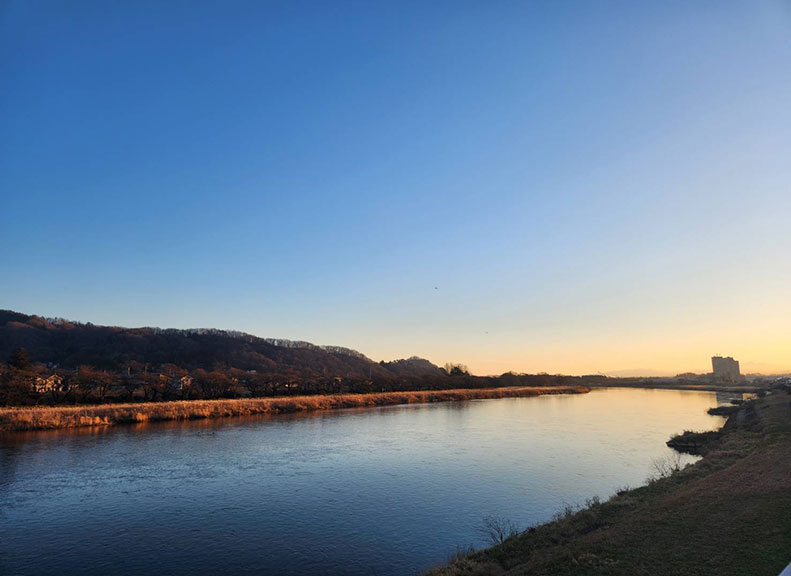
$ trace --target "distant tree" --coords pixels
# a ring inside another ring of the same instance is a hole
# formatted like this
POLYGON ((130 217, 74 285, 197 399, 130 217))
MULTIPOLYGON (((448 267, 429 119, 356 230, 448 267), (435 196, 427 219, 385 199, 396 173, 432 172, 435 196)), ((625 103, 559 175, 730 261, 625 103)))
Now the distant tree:
POLYGON ((33 397, 33 384, 35 380, 35 373, 28 370, 21 370, 13 366, 10 365, 6 366, 0 366, 0 405, 22 405, 31 404, 33 397))
POLYGON ((204 387, 204 383, 208 377, 208 371, 199 368, 191 372, 192 381, 193 385, 193 391, 197 398, 201 398, 205 397, 203 393, 204 387))
POLYGON ((271 376, 258 373, 250 373, 240 380, 250 393, 250 397, 260 397, 265 395, 270 388, 270 384, 271 376))
POLYGON ((227 375, 219 371, 213 371, 209 372, 199 369, 194 371, 192 375, 195 384, 204 398, 220 398, 231 394, 234 383, 227 375))
POLYGON ((132 376, 126 368, 120 376, 119 380, 121 385, 125 391, 127 396, 127 401, 132 401, 134 397, 136 391, 140 388, 140 384, 136 376, 132 376))
POLYGON ((512 372, 506 372, 499 377, 499 385, 507 387, 510 386, 520 386, 520 379, 518 375, 512 372))
POLYGON ((165 363, 160 368, 161 372, 172 378, 180 378, 188 374, 187 370, 177 365, 170 363, 165 363))
POLYGON ((276 396, 281 388, 284 381, 284 377, 280 374, 274 374, 268 376, 265 381, 266 385, 266 393, 270 396, 276 396))
POLYGON ((9 363, 11 366, 20 370, 26 370, 30 368, 30 362, 29 357, 27 351, 24 347, 20 347, 12 354, 9 363))
POLYGON ((108 393, 112 386, 116 381, 117 377, 104 371, 95 369, 92 366, 82 365, 77 368, 77 374, 76 378, 79 383, 79 387, 86 396, 92 395, 97 398, 100 402, 104 402, 108 393))
POLYGON ((167 377, 163 375, 145 372, 138 375, 138 380, 142 387, 145 400, 149 402, 157 401, 157 399, 165 394, 169 383, 169 381, 167 377))
POLYGON ((127 375, 133 375, 145 373, 147 366, 141 362, 134 360, 132 360, 126 363, 126 371, 127 375))
POLYGON ((356 379, 349 382, 349 388, 351 392, 356 393, 370 393, 374 391, 374 381, 367 379, 356 379))
POLYGON ((51 393, 53 400, 56 404, 66 402, 73 393, 77 383, 74 373, 66 370, 56 370, 55 373, 60 377, 61 381, 60 386, 52 390, 51 393))
POLYGON ((450 363, 446 363, 443 368, 446 373, 451 376, 470 376, 467 366, 463 364, 450 363))

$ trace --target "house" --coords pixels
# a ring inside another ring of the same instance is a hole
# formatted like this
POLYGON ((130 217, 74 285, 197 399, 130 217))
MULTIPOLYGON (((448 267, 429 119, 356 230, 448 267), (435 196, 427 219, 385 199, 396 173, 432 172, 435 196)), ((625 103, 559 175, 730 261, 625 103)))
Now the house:
POLYGON ((34 388, 37 393, 45 393, 53 391, 61 391, 63 378, 57 374, 53 374, 45 377, 37 376, 34 383, 34 388))
POLYGON ((182 376, 173 378, 170 383, 170 388, 177 391, 182 391, 191 387, 193 380, 192 376, 187 375, 182 376))

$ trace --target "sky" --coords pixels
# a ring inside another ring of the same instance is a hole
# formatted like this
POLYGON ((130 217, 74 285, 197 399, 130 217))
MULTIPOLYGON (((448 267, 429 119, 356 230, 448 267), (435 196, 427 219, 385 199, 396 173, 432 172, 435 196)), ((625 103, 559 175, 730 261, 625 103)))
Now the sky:
POLYGON ((6 0, 0 4, 0 308, 109 325, 220 328, 355 348, 377 361, 420 355, 438 363, 463 362, 476 374, 517 372, 670 374, 709 371, 712 354, 733 355, 747 372, 791 370, 791 4, 785 1, 554 2, 52 1, 6 0))

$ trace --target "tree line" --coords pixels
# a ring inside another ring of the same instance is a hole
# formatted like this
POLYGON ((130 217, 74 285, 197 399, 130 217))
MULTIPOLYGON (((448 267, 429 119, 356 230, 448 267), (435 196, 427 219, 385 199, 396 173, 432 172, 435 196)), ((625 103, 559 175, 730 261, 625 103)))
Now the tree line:
POLYGON ((463 364, 447 364, 435 373, 416 375, 386 375, 372 373, 366 377, 333 374, 325 370, 321 374, 311 371, 287 370, 264 372, 227 367, 188 370, 172 363, 166 363, 154 366, 134 361, 125 362, 115 370, 106 370, 87 365, 66 369, 32 361, 24 348, 18 348, 5 363, 0 363, 0 405, 10 406, 76 404, 87 404, 251 397, 255 398, 276 396, 430 390, 508 386, 548 386, 578 383, 578 378, 544 374, 532 375, 508 373, 495 377, 472 376, 463 364))

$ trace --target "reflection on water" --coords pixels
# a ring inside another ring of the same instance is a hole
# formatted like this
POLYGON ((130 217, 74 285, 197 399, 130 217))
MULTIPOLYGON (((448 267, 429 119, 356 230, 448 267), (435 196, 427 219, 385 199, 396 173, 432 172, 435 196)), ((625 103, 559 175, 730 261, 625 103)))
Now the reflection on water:
POLYGON ((705 412, 719 400, 713 393, 658 390, 608 389, 584 395, 551 396, 349 410, 308 414, 17 434, 0 438, 0 574, 213 574, 217 572, 261 574, 411 574, 443 562, 458 546, 483 545, 479 529, 484 515, 506 516, 523 526, 546 520, 566 503, 577 503, 595 494, 605 498, 624 485, 640 485, 650 473, 652 460, 670 452, 665 443, 669 436, 685 429, 713 429, 724 421, 705 412))

